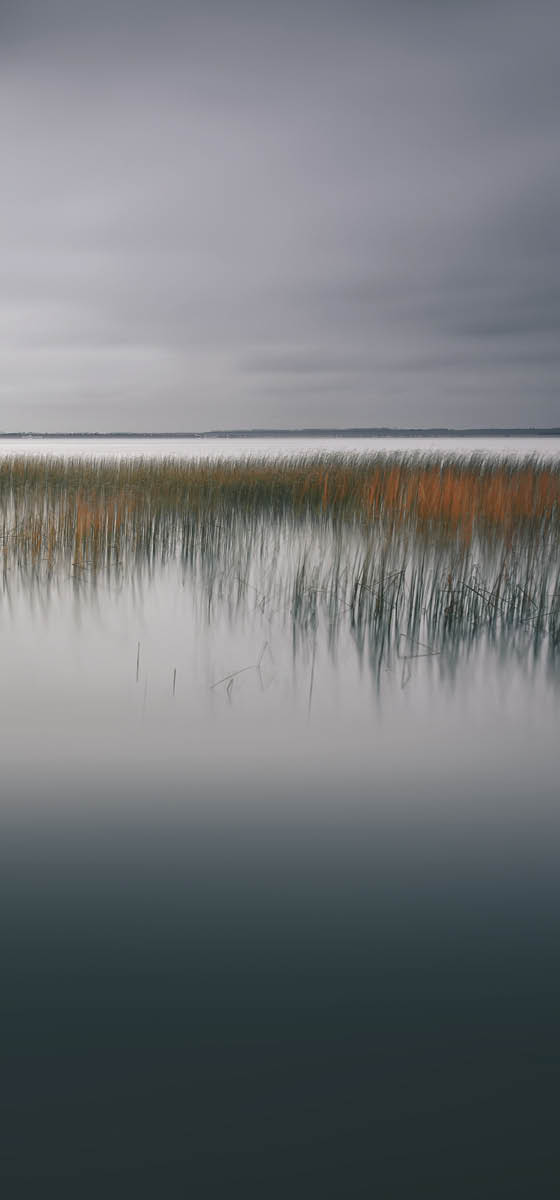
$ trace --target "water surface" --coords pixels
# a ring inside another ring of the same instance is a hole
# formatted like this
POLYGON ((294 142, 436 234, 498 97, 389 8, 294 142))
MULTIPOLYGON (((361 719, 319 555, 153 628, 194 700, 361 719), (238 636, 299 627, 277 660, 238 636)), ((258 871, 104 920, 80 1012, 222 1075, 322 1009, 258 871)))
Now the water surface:
POLYGON ((334 637, 327 611, 298 632, 289 614, 261 601, 260 580, 271 569, 265 554, 252 588, 219 586, 172 559, 135 574, 59 572, 49 579, 13 567, 5 572, 0 600, 1 682, 0 930, 3 966, 2 1175, 12 1196, 50 1184, 82 1195, 121 1194, 138 1187, 151 1194, 306 1196, 480 1196, 550 1195, 556 1168, 560 905, 558 771, 559 688, 557 668, 544 640, 480 637, 462 642, 456 655, 397 643, 375 666, 349 621, 341 618, 334 637))
POLYGON ((345 453, 365 454, 378 452, 415 451, 422 453, 469 453, 473 451, 495 455, 527 455, 534 454, 550 457, 560 457, 560 437, 531 436, 521 437, 424 437, 416 439, 412 437, 327 437, 211 438, 82 438, 38 438, 30 436, 16 439, 0 438, 0 455, 16 455, 89 458, 169 457, 182 459, 288 457, 300 454, 345 453))

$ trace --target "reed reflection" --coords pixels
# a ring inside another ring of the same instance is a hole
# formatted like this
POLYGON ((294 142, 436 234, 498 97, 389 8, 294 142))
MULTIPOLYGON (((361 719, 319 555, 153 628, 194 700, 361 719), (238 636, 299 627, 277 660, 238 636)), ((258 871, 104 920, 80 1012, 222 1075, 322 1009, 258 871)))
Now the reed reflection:
MULTIPOLYGON (((479 647, 531 669, 542 659, 554 679, 560 642, 560 465, 536 459, 495 460, 482 457, 396 455, 304 457, 289 460, 188 462, 146 460, 94 461, 11 459, 0 463, 0 505, 4 597, 9 604, 14 591, 44 598, 71 582, 76 600, 91 603, 99 590, 139 589, 176 567, 179 584, 191 588, 199 623, 227 618, 233 628, 253 620, 264 632, 258 660, 238 667, 258 672, 276 632, 290 635, 293 655, 314 653, 319 639, 334 657, 350 641, 380 688, 387 672, 399 671, 402 687, 408 683, 416 659, 437 657, 439 673, 454 679, 462 661, 479 647)), ((234 671, 224 681, 232 691, 234 671)))

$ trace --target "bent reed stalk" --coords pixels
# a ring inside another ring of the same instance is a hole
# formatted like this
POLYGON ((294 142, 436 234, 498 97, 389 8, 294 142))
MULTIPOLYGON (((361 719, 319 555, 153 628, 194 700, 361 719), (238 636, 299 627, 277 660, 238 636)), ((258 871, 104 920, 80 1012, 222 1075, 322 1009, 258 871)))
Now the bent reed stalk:
POLYGON ((508 648, 536 653, 544 640, 553 659, 560 647, 560 464, 535 458, 501 459, 485 456, 411 453, 309 456, 270 460, 84 460, 12 457, 0 460, 0 531, 5 582, 10 571, 35 586, 65 570, 78 582, 90 582, 105 571, 139 575, 176 559, 202 585, 209 616, 224 603, 230 610, 251 609, 272 620, 289 618, 298 637, 325 622, 331 642, 344 622, 378 672, 391 654, 408 659, 423 645, 425 653, 454 655, 482 634, 508 648))

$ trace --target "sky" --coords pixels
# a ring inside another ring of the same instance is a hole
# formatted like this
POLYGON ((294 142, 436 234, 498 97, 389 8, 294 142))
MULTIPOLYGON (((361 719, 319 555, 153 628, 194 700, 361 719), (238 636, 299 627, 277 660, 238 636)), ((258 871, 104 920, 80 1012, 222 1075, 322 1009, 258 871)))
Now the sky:
POLYGON ((0 0, 0 430, 157 431, 257 427, 373 425, 415 426, 560 425, 560 9, 554 0, 376 0, 254 2, 250 0, 0 0))

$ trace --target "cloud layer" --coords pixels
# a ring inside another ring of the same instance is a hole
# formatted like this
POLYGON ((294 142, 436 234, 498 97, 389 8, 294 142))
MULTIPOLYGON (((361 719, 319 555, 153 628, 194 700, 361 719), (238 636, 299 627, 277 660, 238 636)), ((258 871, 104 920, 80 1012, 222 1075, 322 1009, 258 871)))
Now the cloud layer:
POLYGON ((0 2, 0 117, 4 180, 0 195, 0 427, 7 429, 197 429, 213 427, 355 424, 560 424, 560 307, 558 9, 551 3, 406 2, 329 4, 175 3, 171 0, 81 4, 64 0, 0 2))

